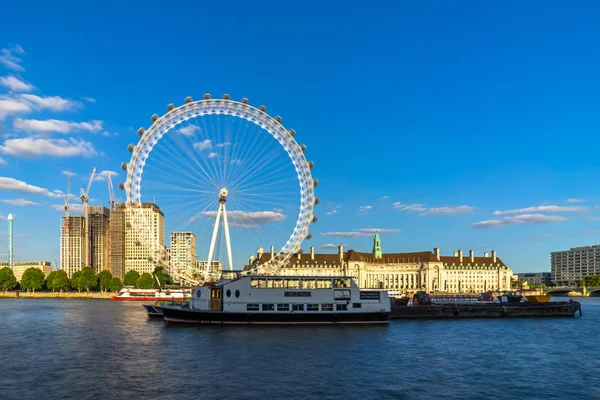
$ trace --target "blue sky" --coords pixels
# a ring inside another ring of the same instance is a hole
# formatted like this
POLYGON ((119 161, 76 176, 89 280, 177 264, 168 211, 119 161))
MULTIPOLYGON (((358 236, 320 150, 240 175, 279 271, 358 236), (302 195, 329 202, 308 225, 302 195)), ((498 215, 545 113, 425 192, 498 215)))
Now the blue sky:
MULTIPOLYGON (((36 1, 4 4, 0 21, 0 111, 0 215, 15 214, 15 259, 59 259, 60 192, 66 189, 65 169, 75 171, 71 193, 77 193, 94 166, 101 170, 119 171, 120 162, 128 160, 127 144, 137 142, 136 128, 149 125, 152 113, 163 113, 167 103, 181 104, 186 96, 229 93, 234 99, 249 98, 252 104, 265 104, 272 115, 283 115, 285 125, 298 131, 297 139, 308 146, 307 156, 317 164, 313 172, 320 182, 317 192, 322 201, 316 212, 320 217, 304 247, 346 244, 358 250, 370 251, 372 229, 382 230, 382 244, 386 252, 418 251, 441 247, 443 255, 472 248, 479 254, 492 249, 515 271, 549 270, 550 252, 575 246, 597 244, 600 239, 600 196, 595 180, 600 171, 597 159, 600 93, 599 8, 595 2, 508 2, 466 1, 401 4, 397 2, 244 2, 172 4, 149 2, 142 7, 132 2, 64 3, 58 6, 36 1)), ((107 204, 107 183, 98 180, 90 192, 95 204, 107 204)))

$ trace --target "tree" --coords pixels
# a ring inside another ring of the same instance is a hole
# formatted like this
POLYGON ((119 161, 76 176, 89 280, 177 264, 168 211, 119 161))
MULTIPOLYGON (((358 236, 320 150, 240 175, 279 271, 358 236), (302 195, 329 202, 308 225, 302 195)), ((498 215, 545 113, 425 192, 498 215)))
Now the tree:
POLYGON ((154 269, 153 275, 157 277, 157 278, 160 282, 162 287, 163 286, 168 285, 173 283, 170 276, 165 271, 164 267, 160 266, 159 266, 154 269))
POLYGON ((110 271, 108 270, 102 270, 98 275, 99 286, 101 291, 105 292, 109 290, 110 288, 110 283, 113 277, 110 271))
POLYGON ((66 290, 69 290, 70 286, 70 284, 68 276, 65 270, 58 270, 52 281, 52 290, 59 290, 61 293, 66 290))
POLYGON ((80 283, 82 288, 85 289, 89 293, 91 289, 95 289, 98 285, 98 278, 91 267, 84 267, 81 271, 80 283))
POLYGON ((47 289, 52 289, 53 293, 54 292, 53 285, 53 281, 55 278, 57 271, 52 271, 48 276, 46 279, 46 285, 45 285, 47 289))
POLYGON ((45 279, 44 274, 40 268, 31 267, 24 271, 20 284, 22 288, 33 291, 42 289, 44 287, 45 279))
POLYGON ((128 272, 127 273, 124 278, 124 286, 136 286, 137 281, 140 277, 140 275, 137 271, 133 270, 132 270, 128 272))
POLYGON ((110 281, 110 286, 109 284, 110 291, 115 292, 117 292, 121 290, 123 286, 120 279, 117 277, 113 277, 110 281))
POLYGON ((136 287, 140 289, 151 289, 155 287, 155 283, 154 279, 152 275, 148 273, 143 273, 137 281, 136 283, 136 287))
POLYGON ((83 286, 81 284, 81 276, 82 272, 81 271, 77 271, 73 273, 71 277, 71 286, 73 289, 77 289, 78 293, 79 291, 80 293, 83 286))
POLYGON ((8 267, 3 267, 5 268, 0 269, 0 287, 3 292, 15 289, 17 287, 18 283, 16 279, 12 270, 8 267))

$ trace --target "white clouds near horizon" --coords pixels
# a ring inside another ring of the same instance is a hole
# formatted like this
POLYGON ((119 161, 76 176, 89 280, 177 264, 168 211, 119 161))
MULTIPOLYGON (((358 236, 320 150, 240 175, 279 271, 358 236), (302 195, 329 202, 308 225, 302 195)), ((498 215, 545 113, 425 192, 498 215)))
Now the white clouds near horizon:
POLYGON ((394 233, 398 233, 401 231, 398 229, 372 228, 364 228, 357 230, 352 231, 334 232, 327 232, 321 233, 321 236, 338 237, 360 237, 371 236, 377 233, 387 233, 391 234, 394 233))
POLYGON ((29 138, 21 138, 17 139, 10 139, 4 141, 3 145, 0 145, 0 152, 7 155, 26 158, 36 158, 45 156, 64 157, 74 157, 78 156, 89 157, 99 155, 92 143, 84 140, 75 138, 63 139, 29 138))
POLYGON ((14 92, 28 92, 34 90, 36 87, 14 76, 10 75, 5 77, 0 77, 0 85, 7 87, 14 92))
POLYGON ((523 214, 513 216, 505 217, 498 219, 485 220, 473 223, 472 226, 478 228, 487 228, 502 227, 513 224, 534 224, 566 221, 568 218, 561 216, 538 214, 523 214))
POLYGON ((577 212, 586 210, 586 207, 576 206, 568 206, 546 205, 537 206, 529 207, 518 209, 514 209, 502 211, 494 211, 493 214, 496 215, 502 215, 519 214, 530 213, 553 212, 577 212))
POLYGON ((13 127, 16 129, 27 132, 44 132, 69 133, 77 131, 85 131, 95 133, 102 131, 103 127, 103 121, 95 120, 87 122, 76 122, 52 119, 45 120, 25 119, 18 118, 13 121, 13 127))
POLYGON ((465 213, 473 213, 475 209, 471 206, 463 205, 451 207, 447 206, 439 207, 427 207, 423 204, 404 204, 400 202, 394 202, 392 207, 401 211, 416 212, 420 212, 420 216, 433 215, 449 215, 465 213))

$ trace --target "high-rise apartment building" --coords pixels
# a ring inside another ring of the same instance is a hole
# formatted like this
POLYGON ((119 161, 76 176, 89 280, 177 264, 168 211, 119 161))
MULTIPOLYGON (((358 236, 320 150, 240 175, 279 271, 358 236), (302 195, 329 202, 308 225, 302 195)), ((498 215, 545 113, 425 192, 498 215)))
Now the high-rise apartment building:
POLYGON ((84 216, 71 216, 67 218, 63 216, 62 219, 60 255, 61 253, 61 269, 65 271, 70 278, 73 273, 82 269, 86 264, 88 260, 87 256, 86 231, 86 222, 84 216))
POLYGON ((145 272, 152 273, 156 265, 156 260, 159 256, 164 257, 165 250, 164 245, 165 234, 164 225, 164 214, 156 204, 152 203, 143 203, 132 208, 124 211, 125 229, 125 244, 124 261, 125 265, 124 272, 125 274, 131 270, 137 270, 140 274, 145 272))
POLYGON ((577 281, 581 280, 587 276, 600 274, 600 245, 571 248, 570 250, 551 252, 551 265, 552 281, 559 286, 570 286, 575 285, 577 281))
POLYGON ((110 213, 109 209, 103 206, 88 206, 86 212, 86 229, 87 261, 86 266, 91 266, 96 274, 108 268, 109 264, 109 250, 108 246, 109 228, 109 219, 110 213))
POLYGON ((124 279, 125 271, 125 205, 122 203, 116 205, 116 209, 110 211, 108 246, 109 248, 109 268, 113 276, 117 277, 122 280, 124 279))
POLYGON ((170 236, 170 247, 169 254, 171 267, 175 269, 179 273, 184 273, 191 276, 195 268, 196 256, 196 235, 192 232, 172 232, 170 236))

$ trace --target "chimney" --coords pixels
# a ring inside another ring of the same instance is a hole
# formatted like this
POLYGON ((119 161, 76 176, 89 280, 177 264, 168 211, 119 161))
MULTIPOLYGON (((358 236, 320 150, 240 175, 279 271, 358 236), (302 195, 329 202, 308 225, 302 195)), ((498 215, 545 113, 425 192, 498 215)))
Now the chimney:
POLYGON ((315 261, 314 260, 314 256, 315 256, 314 250, 314 246, 311 246, 310 249, 311 256, 311 260, 315 261))
POLYGON ((474 250, 469 250, 470 261, 473 262, 475 262, 474 250))
POLYGON ((343 245, 339 245, 338 248, 339 261, 341 265, 343 263, 344 255, 344 249, 343 245))
POLYGON ((300 250, 298 251, 297 256, 298 260, 299 260, 301 259, 302 249, 298 249, 300 250))
POLYGON ((254 263, 255 257, 252 253, 249 257, 249 266, 250 266, 254 263))
POLYGON ((274 248, 274 247, 272 244, 270 247, 270 251, 271 259, 273 259, 275 255, 274 248))
POLYGON ((462 249, 458 250, 459 263, 460 261, 462 264, 463 260, 463 256, 462 249))
POLYGON ((493 263, 496 263, 497 262, 496 251, 497 250, 492 250, 491 253, 493 263))
POLYGON ((434 248, 434 253, 437 260, 438 261, 440 261, 441 260, 440 255, 440 249, 438 248, 434 248))
POLYGON ((453 255, 454 257, 458 257, 458 252, 454 252, 453 255))
POLYGON ((489 253, 488 252, 484 252, 484 257, 487 257, 485 258, 489 257, 489 253))
POLYGON ((259 247, 257 251, 258 255, 257 256, 259 259, 263 257, 262 256, 264 252, 264 248, 263 247, 259 247))

